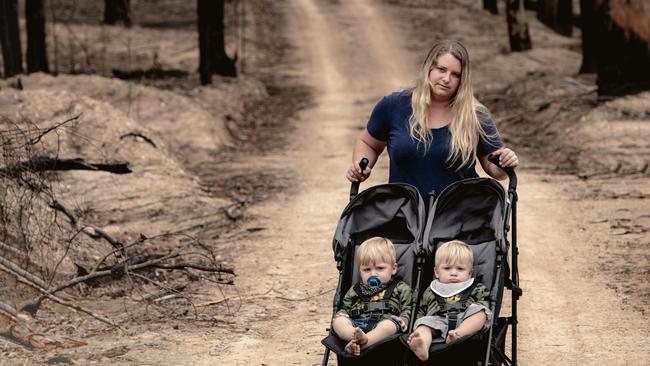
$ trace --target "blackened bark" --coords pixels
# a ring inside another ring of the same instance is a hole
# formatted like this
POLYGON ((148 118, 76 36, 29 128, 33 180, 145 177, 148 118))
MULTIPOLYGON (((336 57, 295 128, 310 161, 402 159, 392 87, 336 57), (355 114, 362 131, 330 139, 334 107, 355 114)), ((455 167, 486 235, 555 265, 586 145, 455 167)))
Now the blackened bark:
POLYGON ((131 25, 130 16, 130 0, 105 0, 104 23, 109 25, 122 24, 127 27, 131 25))
POLYGON ((45 32, 44 0, 26 0, 25 5, 25 11, 27 34, 27 72, 29 73, 41 71, 45 72, 49 71, 47 58, 45 32))
POLYGON ((490 11, 493 14, 498 14, 497 1, 495 0, 483 0, 483 9, 486 10, 490 11))
POLYGON ((528 50, 532 48, 532 44, 528 29, 528 25, 525 19, 525 11, 523 5, 523 0, 506 0, 506 15, 508 27, 508 31, 511 51, 515 52, 528 50))
POLYGON ((595 30, 595 38, 598 43, 596 54, 598 94, 602 96, 619 96, 638 92, 644 90, 650 90, 650 55, 648 41, 642 39, 636 34, 613 21, 609 15, 610 9, 609 1, 605 0, 595 6, 593 15, 595 30))
POLYGON ((573 27, 572 0, 537 0, 537 18, 544 24, 556 32, 566 36, 571 36, 573 27))
POLYGON ((225 51, 224 14, 224 0, 197 0, 197 8, 199 39, 200 60, 199 69, 201 84, 205 85, 211 83, 211 75, 216 74, 228 76, 236 76, 235 59, 229 58, 225 51))
POLYGON ((19 25, 18 21, 17 0, 0 0, 0 44, 2 48, 2 53, 4 65, 4 77, 6 78, 23 72, 19 25))
POLYGON ((580 21, 582 45, 582 64, 579 71, 580 74, 589 73, 595 73, 597 70, 596 57, 597 47, 598 49, 597 26, 594 17, 594 0, 580 0, 580 21))

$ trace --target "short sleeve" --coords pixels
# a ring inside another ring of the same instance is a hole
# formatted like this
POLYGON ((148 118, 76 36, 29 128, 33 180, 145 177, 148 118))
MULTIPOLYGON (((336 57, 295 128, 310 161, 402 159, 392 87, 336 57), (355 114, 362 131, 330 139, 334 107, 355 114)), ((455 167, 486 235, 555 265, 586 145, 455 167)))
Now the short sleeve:
POLYGON ((389 124, 390 122, 388 117, 390 105, 389 98, 385 96, 376 104, 372 111, 367 124, 367 129, 370 135, 374 138, 378 140, 386 142, 388 140, 389 130, 389 124))
POLYGON ((485 136, 482 135, 479 140, 479 143, 477 147, 477 155, 482 156, 493 152, 504 146, 503 142, 501 138, 494 122, 486 111, 477 111, 477 115, 483 129, 485 136))

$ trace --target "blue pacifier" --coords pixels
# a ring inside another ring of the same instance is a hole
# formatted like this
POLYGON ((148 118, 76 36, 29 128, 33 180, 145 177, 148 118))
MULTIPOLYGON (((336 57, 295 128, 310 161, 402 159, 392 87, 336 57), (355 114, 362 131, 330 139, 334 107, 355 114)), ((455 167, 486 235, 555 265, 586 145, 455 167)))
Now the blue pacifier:
POLYGON ((378 286, 381 284, 381 280, 377 277, 375 276, 371 276, 373 277, 368 278, 368 285, 374 287, 378 286))

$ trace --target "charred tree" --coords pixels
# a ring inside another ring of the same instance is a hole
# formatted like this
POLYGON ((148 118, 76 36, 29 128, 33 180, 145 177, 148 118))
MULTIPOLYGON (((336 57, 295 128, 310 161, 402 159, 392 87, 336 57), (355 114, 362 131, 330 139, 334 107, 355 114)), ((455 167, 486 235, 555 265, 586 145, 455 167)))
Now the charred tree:
POLYGON ((532 44, 529 33, 528 26, 525 17, 525 10, 523 4, 523 0, 506 0, 506 15, 508 27, 508 31, 511 51, 515 52, 528 50, 532 48, 532 44))
POLYGON ((27 73, 42 71, 43 72, 49 72, 46 49, 45 30, 44 0, 26 0, 25 5, 25 11, 27 34, 27 73))
POLYGON ((235 68, 236 56, 232 59, 226 54, 225 47, 224 18, 224 0, 197 0, 197 8, 200 58, 199 71, 202 85, 210 84, 212 74, 217 74, 227 76, 236 76, 236 66, 235 68))
POLYGON ((4 64, 4 77, 10 77, 23 72, 19 25, 18 21, 17 0, 0 0, 0 44, 2 48, 2 53, 4 64))
POLYGON ((544 24, 556 32, 566 36, 571 36, 573 27, 572 0, 537 0, 537 18, 544 24))
POLYGON ((599 44, 596 54, 598 94, 602 96, 619 96, 638 92, 644 90, 650 90, 650 38, 650 34, 643 32, 644 26, 640 23, 649 21, 650 15, 644 11, 643 3, 632 4, 627 2, 608 0, 600 0, 595 3, 593 17, 595 32, 595 38, 599 44), (618 18, 613 17, 618 14, 618 18))
POLYGON ((580 22, 582 46, 582 62, 579 72, 580 74, 597 72, 596 53, 598 48, 597 27, 594 17, 594 0, 580 0, 580 22))
POLYGON ((491 11, 489 12, 496 15, 497 14, 498 14, 497 0, 483 0, 483 9, 486 10, 491 11))
POLYGON ((131 25, 130 14, 130 0, 105 0, 104 24, 112 25, 121 24, 128 27, 131 25))

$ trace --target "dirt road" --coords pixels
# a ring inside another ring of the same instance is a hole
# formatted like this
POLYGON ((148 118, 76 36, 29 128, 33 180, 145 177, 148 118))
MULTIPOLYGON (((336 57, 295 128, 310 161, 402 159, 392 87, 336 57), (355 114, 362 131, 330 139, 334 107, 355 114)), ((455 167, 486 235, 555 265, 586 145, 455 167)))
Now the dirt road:
MULTIPOLYGON (((142 203, 128 201, 120 183, 103 190, 102 202, 117 201, 94 219, 103 225, 120 212, 117 224, 108 226, 119 233, 159 232, 177 226, 201 228, 197 235, 235 266, 234 286, 203 282, 192 276, 191 305, 184 301, 159 307, 126 301, 125 289, 100 287, 87 304, 119 320, 125 331, 47 309, 41 312, 49 330, 71 345, 35 352, 12 346, 1 348, 0 366, 38 364, 167 365, 320 365, 324 349, 320 344, 329 322, 337 274, 330 243, 340 213, 348 199, 349 184, 344 177, 353 144, 379 97, 411 85, 417 68, 434 38, 451 37, 463 40, 472 55, 476 92, 493 113, 505 141, 522 153, 519 174, 519 233, 521 285, 525 292, 519 303, 519 361, 523 365, 650 365, 650 276, 648 250, 650 179, 648 164, 650 133, 648 99, 641 95, 599 104, 589 79, 580 79, 566 70, 579 68, 576 40, 552 35, 538 23, 530 22, 536 48, 527 53, 507 53, 504 19, 482 13, 476 0, 258 0, 245 3, 252 19, 244 38, 251 41, 242 52, 248 76, 265 80, 269 90, 245 89, 257 97, 233 96, 227 87, 180 92, 182 97, 170 91, 147 89, 137 99, 143 125, 159 128, 160 137, 181 134, 185 143, 170 145, 188 167, 149 148, 147 164, 160 160, 177 170, 168 178, 168 165, 145 166, 144 180, 155 176, 160 188, 143 184, 142 203), (228 112, 229 103, 254 100, 262 105, 243 118, 235 107, 231 132, 246 132, 234 140, 247 146, 213 151, 222 136, 209 128, 221 125, 209 115, 228 112), (549 174, 552 165, 538 156, 550 152, 566 170, 582 176, 549 174), (250 197, 232 206, 229 187, 242 187, 250 197), (212 108, 194 106, 196 99, 212 108), (220 96, 219 103, 212 103, 212 95, 220 96), (159 210, 149 210, 149 200, 159 210)), ((24 85, 57 84, 58 89, 38 92, 43 101, 58 91, 86 84, 91 91, 78 90, 78 94, 112 102, 109 111, 131 106, 131 84, 100 76, 84 78, 30 76, 24 85)), ((192 29, 137 29, 146 36, 135 43, 146 45, 161 38, 177 47, 162 47, 179 58, 167 68, 195 71, 196 50, 183 46, 195 37, 192 29)), ((382 156, 365 187, 387 181, 387 157, 382 156)), ((138 125, 128 119, 121 127, 130 132, 138 125)), ((91 190, 82 183, 70 192, 91 190)), ((99 124, 101 111, 88 118, 99 124)), ((70 96, 70 103, 76 105, 79 96, 70 96)))
MULTIPOLYGON (((244 245, 248 254, 237 259, 239 289, 249 295, 264 294, 268 296, 244 302, 235 322, 247 331, 224 335, 217 358, 222 365, 320 365, 322 350, 319 341, 324 335, 331 312, 331 300, 336 274, 330 247, 330 241, 340 212, 346 203, 348 185, 343 178, 353 142, 376 100, 388 92, 409 85, 420 56, 403 48, 407 34, 400 32, 379 2, 367 0, 328 1, 294 0, 281 5, 290 20, 287 29, 295 48, 290 58, 295 61, 290 70, 275 70, 300 79, 314 91, 314 105, 300 112, 292 122, 297 127, 283 151, 266 157, 260 165, 273 168, 290 167, 295 186, 291 191, 254 209, 260 225, 268 229, 244 245)), ((580 230, 582 218, 579 205, 566 202, 566 193, 559 188, 573 178, 549 178, 527 170, 525 166, 519 170, 521 271, 522 285, 525 292, 520 303, 519 357, 523 365, 585 364, 590 365, 647 365, 650 359, 647 322, 639 312, 622 310, 618 297, 595 277, 585 276, 596 255, 585 245, 587 232, 580 230)), ((383 156, 369 184, 386 181, 386 160, 383 156)))

